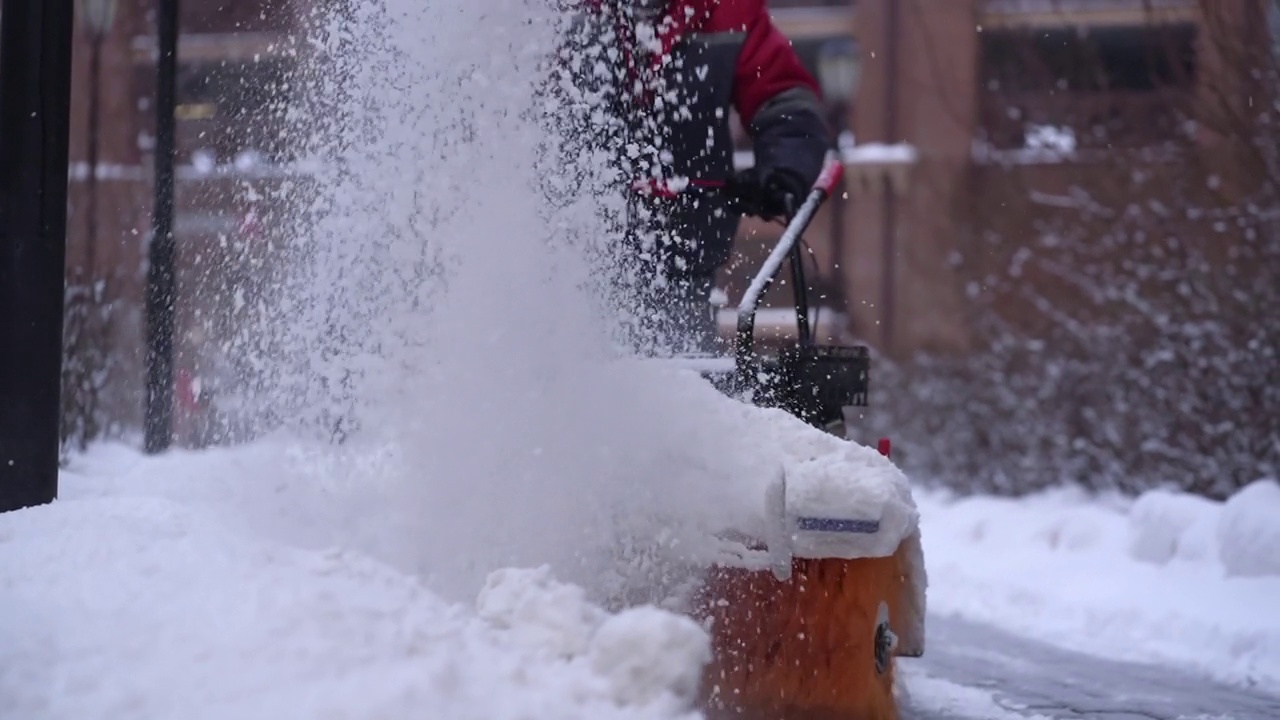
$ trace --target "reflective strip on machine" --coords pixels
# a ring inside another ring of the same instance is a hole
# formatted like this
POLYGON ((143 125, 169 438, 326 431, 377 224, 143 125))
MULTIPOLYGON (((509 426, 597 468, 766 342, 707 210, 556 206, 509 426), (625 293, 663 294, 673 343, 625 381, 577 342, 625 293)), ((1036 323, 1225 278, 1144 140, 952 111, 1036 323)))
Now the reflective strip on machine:
POLYGON ((880 522, 876 520, 866 520, 808 517, 798 517, 797 522, 797 529, 803 531, 832 532, 858 534, 876 534, 880 528, 880 522))

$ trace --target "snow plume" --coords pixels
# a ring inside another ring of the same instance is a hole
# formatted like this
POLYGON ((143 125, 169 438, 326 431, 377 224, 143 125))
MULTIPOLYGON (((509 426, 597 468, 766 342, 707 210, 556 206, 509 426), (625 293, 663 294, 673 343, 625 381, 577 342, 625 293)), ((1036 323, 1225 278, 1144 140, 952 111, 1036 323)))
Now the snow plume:
POLYGON ((314 56, 303 75, 312 106, 300 120, 308 151, 325 158, 314 184, 294 188, 299 209, 286 288, 267 334, 272 340, 271 372, 262 392, 277 419, 270 425, 322 441, 322 485, 347 470, 345 483, 363 483, 380 502, 366 507, 397 543, 384 544, 380 556, 431 580, 437 590, 456 599, 471 599, 495 568, 549 565, 557 576, 609 599, 628 582, 620 557, 653 576, 651 547, 661 539, 673 545, 716 523, 703 517, 700 526, 670 520, 676 509, 726 507, 716 496, 733 492, 732 481, 713 459, 729 456, 727 430, 706 425, 706 414, 689 413, 687 391, 672 386, 668 374, 639 369, 617 349, 616 297, 604 303, 619 208, 600 188, 610 181, 608 164, 554 129, 557 115, 589 116, 593 97, 559 81, 555 52, 571 16, 542 3, 523 0, 386 0, 343 4, 315 22, 314 56))
POLYGON ((387 395, 403 395, 406 381, 467 345, 502 354, 533 354, 566 346, 564 335, 574 325, 583 350, 594 327, 586 320, 586 298, 573 293, 588 268, 555 243, 540 213, 533 164, 544 129, 534 116, 534 94, 556 37, 558 17, 537 3, 509 0, 490 2, 388 0, 382 3, 346 2, 316 21, 317 52, 305 70, 312 106, 303 120, 310 148, 327 161, 316 185, 299 191, 299 228, 284 345, 293 354, 285 378, 304 419, 323 432, 343 436, 382 412, 387 395))

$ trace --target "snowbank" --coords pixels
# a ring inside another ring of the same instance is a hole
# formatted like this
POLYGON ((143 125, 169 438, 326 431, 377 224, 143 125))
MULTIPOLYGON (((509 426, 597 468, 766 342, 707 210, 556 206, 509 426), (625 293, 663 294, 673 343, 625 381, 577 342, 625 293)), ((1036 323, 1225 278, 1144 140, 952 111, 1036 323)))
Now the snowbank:
POLYGON ((916 491, 930 582, 929 611, 979 621, 1076 650, 1117 659, 1177 665, 1229 683, 1280 687, 1280 576, 1244 577, 1227 569, 1231 563, 1275 557, 1276 549, 1265 536, 1277 515, 1268 490, 1253 489, 1226 507, 1248 506, 1257 513, 1247 518, 1232 517, 1221 505, 1155 491, 1135 501, 1112 498, 1096 499, 1077 491, 1059 490, 1019 499, 980 497, 958 498, 932 491, 916 491))
POLYGON ((1174 559, 1200 561, 1213 559, 1213 535, 1220 518, 1220 505, 1208 499, 1188 494, 1163 490, 1154 490, 1143 494, 1134 502, 1129 514, 1129 554, 1136 560, 1164 565, 1174 559))
MULTIPOLYGON (((93 477, 70 475, 63 477, 63 500, 0 518, 0 717, 36 719, 102 717, 165 718, 394 717, 506 718, 555 717, 675 718, 685 716, 708 649, 706 635, 690 620, 649 607, 612 615, 589 603, 578 589, 557 583, 545 568, 494 573, 472 609, 447 603, 401 571, 347 548, 306 549, 245 532, 199 501, 179 502, 139 490, 129 492, 93 477)), ((189 498, 215 488, 195 477, 167 476, 153 479, 187 487, 189 498)))
POLYGON ((1228 576, 1280 576, 1280 525, 1275 521, 1280 515, 1280 482, 1265 479, 1251 483, 1223 503, 1184 493, 1161 490, 1150 491, 1137 498, 1129 512, 1130 555, 1137 560, 1157 564, 1164 564, 1175 561, 1219 562, 1228 576))
MULTIPOLYGON (((1269 576, 1280 579, 1280 483, 1274 480, 1260 480, 1245 487, 1227 501, 1222 510, 1217 536, 1219 549, 1218 556, 1228 574, 1235 576, 1269 576)), ((1280 605, 1280 595, 1276 601, 1280 605)))

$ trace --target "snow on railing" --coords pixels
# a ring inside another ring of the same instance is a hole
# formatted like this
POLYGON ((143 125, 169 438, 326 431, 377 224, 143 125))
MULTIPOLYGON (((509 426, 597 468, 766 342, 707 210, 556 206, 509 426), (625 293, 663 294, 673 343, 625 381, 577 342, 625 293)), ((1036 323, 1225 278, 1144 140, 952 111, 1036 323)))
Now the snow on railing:
MULTIPOLYGON (((914 163, 918 161, 918 150, 912 145, 905 143, 886 144, 882 143, 868 143, 858 144, 853 134, 848 131, 840 133, 837 142, 838 152, 846 165, 865 164, 914 163)), ((750 149, 736 151, 734 162, 736 169, 745 169, 754 165, 754 155, 750 149)))
POLYGON ((846 179, 859 191, 871 194, 881 192, 885 181, 889 182, 896 192, 905 192, 910 180, 910 170, 920 159, 919 149, 908 143, 857 143, 852 133, 843 133, 840 138, 840 154, 846 166, 846 179))
POLYGON ((877 165, 910 164, 916 163, 919 158, 918 150, 912 145, 904 143, 887 144, 881 143, 868 143, 842 148, 842 158, 847 165, 877 165))

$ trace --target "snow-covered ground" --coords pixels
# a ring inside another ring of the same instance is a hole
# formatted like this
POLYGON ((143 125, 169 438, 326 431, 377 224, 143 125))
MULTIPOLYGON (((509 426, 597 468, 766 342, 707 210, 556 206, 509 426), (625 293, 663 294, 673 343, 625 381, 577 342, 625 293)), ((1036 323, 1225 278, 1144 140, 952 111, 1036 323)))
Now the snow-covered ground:
MULTIPOLYGON (((585 588, 562 582, 546 567, 491 568, 483 585, 464 601, 448 600, 407 564, 407 517, 394 513, 394 490, 373 482, 389 468, 385 453, 362 451, 338 459, 302 445, 274 440, 232 449, 178 451, 152 459, 122 445, 96 446, 64 472, 58 502, 0 517, 0 717, 49 718, 410 717, 427 710, 433 717, 684 717, 708 649, 701 629, 678 614, 649 607, 607 610, 594 603, 585 588)), ((930 612, 982 622, 1102 657, 1167 663, 1226 681, 1280 693, 1280 575, 1231 575, 1237 531, 1260 522, 1248 548, 1265 562, 1276 488, 1261 483, 1242 496, 1248 503, 1217 504, 1155 494, 1136 503, 1061 490, 1024 499, 964 498, 917 490, 929 575, 930 612)), ((937 691, 936 705, 963 704, 967 691, 907 671, 905 681, 915 698, 937 691)))
POLYGON ((683 716, 709 647, 699 626, 675 614, 642 607, 611 614, 588 602, 581 588, 557 582, 544 568, 513 568, 493 573, 471 603, 447 603, 415 577, 376 557, 379 517, 361 517, 360 499, 318 482, 309 487, 289 483, 299 469, 275 446, 193 453, 151 459, 119 446, 96 448, 62 475, 62 496, 56 503, 0 516, 0 718, 343 718, 402 717, 495 718, 560 717, 670 718, 683 716))
POLYGON ((1224 504, 1164 491, 1152 491, 1133 501, 1117 497, 1097 498, 1075 490, 1057 490, 1019 499, 959 497, 933 491, 916 493, 930 582, 930 612, 984 623, 1100 657, 1174 665, 1223 682, 1280 692, 1280 523, 1280 484, 1260 480, 1224 504))

